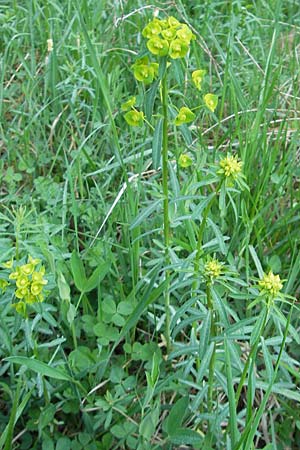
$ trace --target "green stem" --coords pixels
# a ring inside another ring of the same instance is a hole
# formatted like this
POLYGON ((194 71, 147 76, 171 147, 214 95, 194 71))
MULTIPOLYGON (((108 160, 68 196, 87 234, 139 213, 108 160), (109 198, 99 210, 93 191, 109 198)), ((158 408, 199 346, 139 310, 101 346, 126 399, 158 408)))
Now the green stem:
POLYGON ((251 349, 243 370, 237 390, 235 399, 236 403, 236 405, 238 404, 241 392, 247 375, 249 367, 251 361, 255 359, 256 354, 259 342, 265 328, 268 316, 268 309, 267 307, 265 308, 264 317, 261 326, 259 330, 258 336, 251 349))
MULTIPOLYGON (((208 411, 210 414, 213 410, 213 400, 214 380, 214 376, 216 356, 216 343, 214 342, 213 352, 211 358, 209 366, 208 393, 208 411)), ((210 337, 213 338, 216 336, 216 327, 214 311, 213 302, 211 294, 211 287, 210 283, 207 283, 206 287, 207 301, 207 305, 208 309, 211 313, 211 322, 210 337)))
POLYGON ((202 252, 203 238, 204 230, 206 225, 209 212, 214 201, 216 196, 218 193, 221 187, 223 180, 222 180, 217 187, 215 192, 205 208, 202 216, 202 220, 199 228, 197 242, 197 250, 194 263, 194 280, 192 286, 192 295, 195 296, 195 292, 197 287, 198 281, 199 267, 200 263, 200 259, 202 252))
MULTIPOLYGON (((165 263, 167 267, 169 264, 169 254, 170 238, 169 215, 168 181, 168 101, 167 78, 165 74, 162 80, 162 99, 163 121, 162 157, 162 183, 164 200, 163 198, 163 227, 164 233, 165 255, 165 263)), ((165 332, 167 351, 168 354, 170 351, 170 305, 169 282, 169 270, 165 269, 165 279, 167 280, 165 292, 165 311, 166 315, 165 332)))
POLYGON ((75 349, 77 349, 77 340, 76 331, 75 324, 74 319, 71 325, 71 328, 73 343, 75 349))

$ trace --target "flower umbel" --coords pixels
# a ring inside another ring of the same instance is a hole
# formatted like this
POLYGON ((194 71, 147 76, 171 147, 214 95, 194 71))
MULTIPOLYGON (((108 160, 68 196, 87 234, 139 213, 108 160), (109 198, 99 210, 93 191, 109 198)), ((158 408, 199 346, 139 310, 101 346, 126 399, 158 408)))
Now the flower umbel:
POLYGON ((279 293, 283 286, 283 284, 281 280, 279 275, 274 275, 272 271, 269 271, 269 273, 264 275, 262 279, 263 280, 259 280, 258 284, 262 292, 264 292, 268 294, 273 297, 274 297, 279 293))
POLYGON ((228 155, 220 161, 219 165, 221 168, 218 172, 219 174, 223 174, 226 178, 231 177, 234 179, 237 178, 240 173, 242 169, 242 162, 238 160, 238 156, 228 155))
MULTIPOLYGON (((26 264, 17 266, 13 264, 6 265, 6 268, 10 268, 10 272, 8 279, 15 281, 14 296, 18 301, 12 304, 18 313, 26 316, 26 305, 38 302, 42 302, 44 298, 43 293, 44 286, 48 283, 48 280, 44 278, 45 272, 44 266, 37 267, 41 261, 40 259, 35 259, 29 256, 26 264)), ((0 288, 3 293, 10 284, 6 280, 2 279, 0 282, 0 288)))
POLYGON ((155 55, 161 57, 168 55, 173 59, 182 58, 187 54, 190 42, 195 36, 186 23, 181 23, 174 17, 171 16, 162 20, 156 18, 146 25, 142 32, 143 37, 148 39, 146 46, 150 52, 155 55))
POLYGON ((221 275, 222 271, 222 263, 221 263, 216 259, 214 258, 207 262, 204 267, 205 272, 205 276, 211 280, 218 278, 221 275))

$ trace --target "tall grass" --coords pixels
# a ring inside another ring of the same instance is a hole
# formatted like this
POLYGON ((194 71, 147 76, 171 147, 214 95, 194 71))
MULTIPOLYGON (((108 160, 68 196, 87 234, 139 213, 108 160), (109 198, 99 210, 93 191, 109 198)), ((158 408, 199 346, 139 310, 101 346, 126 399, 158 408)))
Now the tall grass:
MULTIPOLYGON (((300 12, 296 1, 221 1, 160 3, 94 1, 46 1, 4 2, 0 7, 1 40, 0 103, 0 234, 1 264, 13 257, 24 265, 28 254, 41 259, 46 268, 48 295, 44 302, 32 306, 27 320, 12 309, 12 283, 1 296, 0 351, 0 449, 150 449, 193 448, 244 450, 256 449, 296 449, 299 441, 299 310, 294 298, 299 296, 299 210, 300 12), (135 94, 140 108, 153 108, 155 121, 159 113, 160 89, 152 105, 148 87, 141 86, 134 78, 131 67, 144 47, 141 30, 158 10, 161 18, 169 14, 188 24, 196 35, 189 56, 189 70, 179 63, 163 101, 169 122, 162 173, 159 154, 153 155, 152 127, 129 128, 122 115, 121 104, 135 94), (188 74, 199 67, 207 69, 206 90, 218 94, 219 103, 215 113, 201 113, 183 136, 172 123, 176 105, 201 103, 201 95, 190 89, 188 74), (243 172, 249 190, 233 186, 219 192, 216 172, 220 159, 230 152, 243 160, 243 172), (258 280, 271 270, 281 275, 284 294, 271 305, 259 299, 258 280), (221 260, 224 268, 220 279, 211 285, 202 275, 209 257, 221 260), (177 163, 181 153, 188 153, 194 164, 184 169, 177 163), (48 51, 47 40, 53 40, 53 49, 48 51)), ((0 280, 10 273, 2 266, 0 280)))

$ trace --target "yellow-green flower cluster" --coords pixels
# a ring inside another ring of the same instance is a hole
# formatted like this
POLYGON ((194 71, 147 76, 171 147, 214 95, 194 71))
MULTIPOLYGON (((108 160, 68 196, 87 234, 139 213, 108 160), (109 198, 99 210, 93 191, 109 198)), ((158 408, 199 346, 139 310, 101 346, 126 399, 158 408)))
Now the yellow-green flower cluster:
POLYGON ((218 278, 221 275, 222 271, 222 263, 217 260, 217 259, 214 258, 210 260, 205 264, 204 269, 205 276, 211 280, 211 281, 218 278))
POLYGON ((283 286, 279 275, 274 275, 272 271, 268 271, 270 272, 268 274, 264 274, 263 278, 258 282, 258 284, 261 290, 262 291, 268 294, 273 297, 274 297, 279 293, 283 286))
POLYGON ((217 106, 218 102, 218 97, 214 94, 208 93, 203 97, 204 99, 205 104, 210 111, 214 112, 217 106))
POLYGON ((201 90, 202 86, 202 82, 206 73, 206 70, 200 69, 199 69, 192 72, 192 80, 198 90, 201 90))
POLYGON ((0 289, 2 293, 6 293, 5 292, 7 288, 8 285, 9 287, 9 283, 6 280, 2 279, 0 279, 0 289))
POLYGON ((193 163, 193 161, 191 157, 187 154, 186 153, 182 153, 179 158, 178 161, 179 166, 182 168, 186 168, 190 167, 193 163))
MULTIPOLYGON (((13 259, 1 265, 6 269, 10 269, 9 279, 15 281, 15 290, 14 294, 18 301, 13 305, 19 313, 24 313, 26 308, 26 304, 30 304, 44 301, 43 288, 49 282, 44 278, 45 272, 45 267, 40 265, 41 261, 40 259, 35 259, 29 256, 26 264, 14 266, 13 259)), ((6 288, 10 283, 6 282, 6 285, 2 282, 1 284, 6 288)))
POLYGON ((155 18, 143 29, 142 35, 147 39, 147 49, 153 54, 161 57, 169 55, 173 59, 181 58, 185 57, 188 51, 191 40, 196 38, 195 36, 187 25, 179 22, 176 18, 171 16, 162 20, 155 18))
POLYGON ((227 178, 231 178, 236 179, 239 175, 241 173, 242 167, 242 162, 238 160, 238 156, 228 155, 225 158, 221 159, 219 165, 221 169, 217 173, 223 175, 227 178))
POLYGON ((125 112, 126 111, 127 111, 124 117, 126 121, 129 125, 134 127, 136 126, 140 126, 143 124, 144 118, 144 113, 135 109, 136 99, 136 97, 130 97, 126 102, 121 105, 121 110, 125 112))
POLYGON ((187 107, 181 107, 174 121, 174 124, 177 126, 192 122, 195 118, 195 114, 187 107))
POLYGON ((135 78, 139 81, 144 83, 145 84, 151 84, 154 79, 154 78, 158 76, 158 70, 159 66, 158 63, 152 62, 148 60, 150 59, 146 56, 137 60, 133 65, 132 67, 135 78))

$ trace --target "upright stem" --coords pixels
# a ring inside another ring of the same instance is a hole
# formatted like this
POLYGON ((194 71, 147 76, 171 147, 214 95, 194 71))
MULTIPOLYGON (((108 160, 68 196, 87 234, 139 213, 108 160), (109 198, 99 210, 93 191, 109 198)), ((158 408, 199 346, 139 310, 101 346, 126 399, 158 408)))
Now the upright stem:
POLYGON ((257 334, 257 337, 255 341, 254 341, 247 359, 245 363, 244 367, 236 393, 235 402, 236 400, 236 405, 238 404, 242 389, 244 385, 248 371, 251 361, 254 361, 256 356, 257 351, 260 340, 267 322, 268 316, 268 308, 265 308, 264 312, 263 313, 264 315, 262 323, 257 334))
MULTIPOLYGON (((213 352, 211 358, 209 366, 208 395, 208 410, 210 414, 213 409, 213 401, 214 379, 215 364, 216 356, 216 343, 214 342, 213 352)), ((211 293, 211 286, 208 282, 206 286, 207 302, 207 306, 211 314, 211 324, 210 335, 213 339, 216 335, 216 327, 214 311, 213 303, 211 293)))
POLYGON ((202 216, 202 220, 198 231, 197 244, 197 250, 194 262, 194 280, 192 286, 192 295, 195 296, 195 292, 197 287, 198 281, 200 258, 202 252, 203 238, 204 231, 207 221, 208 215, 211 209, 211 207, 221 187, 222 183, 222 181, 221 180, 215 191, 215 196, 214 194, 208 203, 205 208, 202 216))
MULTIPOLYGON (((163 203, 163 218, 164 222, 163 224, 165 251, 165 263, 167 267, 169 264, 169 252, 170 238, 169 215, 168 183, 168 101, 167 78, 165 73, 162 80, 162 99, 163 121, 162 157, 162 176, 163 194, 164 198, 163 203)), ((170 350, 170 305, 169 282, 169 271, 167 268, 165 271, 166 286, 165 293, 165 312, 166 316, 165 333, 168 354, 170 350)))

